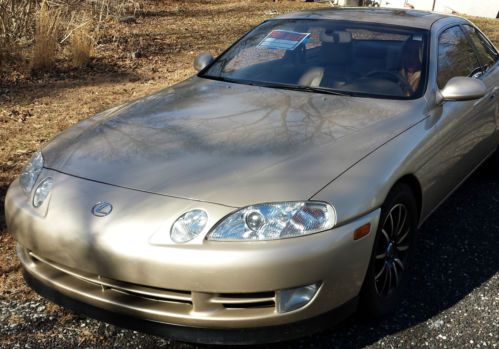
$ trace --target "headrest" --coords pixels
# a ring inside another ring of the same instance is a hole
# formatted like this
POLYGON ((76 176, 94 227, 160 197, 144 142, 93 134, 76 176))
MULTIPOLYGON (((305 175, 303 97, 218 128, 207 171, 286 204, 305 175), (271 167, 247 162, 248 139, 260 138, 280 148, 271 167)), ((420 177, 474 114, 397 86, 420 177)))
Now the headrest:
POLYGON ((304 74, 303 74, 298 83, 300 86, 319 87, 323 78, 324 74, 324 68, 319 67, 315 67, 310 69, 304 74))
POLYGON ((418 57, 419 61, 421 62, 423 57, 422 42, 420 41, 412 40, 408 40, 405 44, 404 50, 405 55, 414 56, 418 57))
POLYGON ((352 36, 350 32, 344 31, 325 31, 320 33, 320 39, 322 42, 331 43, 347 43, 351 42, 352 38, 352 36))

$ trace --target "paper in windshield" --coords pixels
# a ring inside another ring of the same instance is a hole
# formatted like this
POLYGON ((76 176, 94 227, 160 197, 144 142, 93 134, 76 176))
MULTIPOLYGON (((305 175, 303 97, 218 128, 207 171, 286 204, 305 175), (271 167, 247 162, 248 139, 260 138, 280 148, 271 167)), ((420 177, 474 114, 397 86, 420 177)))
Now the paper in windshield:
POLYGON ((258 48, 274 49, 289 50, 293 50, 297 48, 305 39, 307 39, 310 33, 304 33, 282 30, 273 30, 258 44, 258 48))

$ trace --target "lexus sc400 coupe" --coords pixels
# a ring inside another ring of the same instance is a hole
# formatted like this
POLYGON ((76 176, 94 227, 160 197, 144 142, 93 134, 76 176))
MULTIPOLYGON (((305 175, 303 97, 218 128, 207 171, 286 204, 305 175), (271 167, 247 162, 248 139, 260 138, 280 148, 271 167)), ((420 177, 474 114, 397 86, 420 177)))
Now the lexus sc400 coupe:
POLYGON ((8 230, 15 236, 26 282, 44 297, 79 312, 123 326, 185 341, 208 343, 246 343, 269 342, 301 336, 337 322, 357 309, 377 317, 392 311, 403 294, 417 227, 485 160, 499 155, 498 51, 477 27, 463 18, 410 10, 368 9, 321 9, 280 16, 258 25, 216 58, 203 53, 193 62, 199 73, 183 82, 136 101, 100 113, 68 129, 35 153, 21 174, 9 188, 5 201, 8 230))

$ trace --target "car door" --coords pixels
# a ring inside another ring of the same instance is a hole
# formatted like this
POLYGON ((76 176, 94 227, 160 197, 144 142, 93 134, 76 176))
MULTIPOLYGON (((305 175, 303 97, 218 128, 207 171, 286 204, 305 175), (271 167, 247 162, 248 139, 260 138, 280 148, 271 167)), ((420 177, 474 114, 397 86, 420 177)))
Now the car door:
MULTIPOLYGON (((428 157, 418 174, 422 180, 425 193, 427 208, 430 210, 435 207, 465 179, 487 156, 495 146, 493 137, 497 129, 495 115, 491 111, 490 93, 480 99, 468 101, 446 101, 434 107, 429 139, 426 149, 428 157)), ((489 80, 488 74, 495 75, 494 71, 483 75, 482 68, 474 48, 460 25, 454 25, 443 30, 438 36, 438 44, 436 56, 433 60, 437 65, 437 70, 433 82, 441 90, 451 78, 458 76, 474 77, 482 80, 487 79, 487 84, 492 84, 493 80, 489 80)))

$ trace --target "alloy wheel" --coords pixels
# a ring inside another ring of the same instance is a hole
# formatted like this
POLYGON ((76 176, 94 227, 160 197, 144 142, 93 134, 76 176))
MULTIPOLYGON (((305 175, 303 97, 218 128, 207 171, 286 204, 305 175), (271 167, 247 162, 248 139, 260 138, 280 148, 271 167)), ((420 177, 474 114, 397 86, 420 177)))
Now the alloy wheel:
POLYGON ((393 206, 387 215, 381 230, 381 235, 375 251, 375 278, 374 283, 377 294, 382 297, 387 297, 397 288, 401 281, 402 274, 405 270, 405 263, 409 247, 409 235, 411 231, 411 224, 409 216, 409 211, 406 205, 400 203, 393 206))

